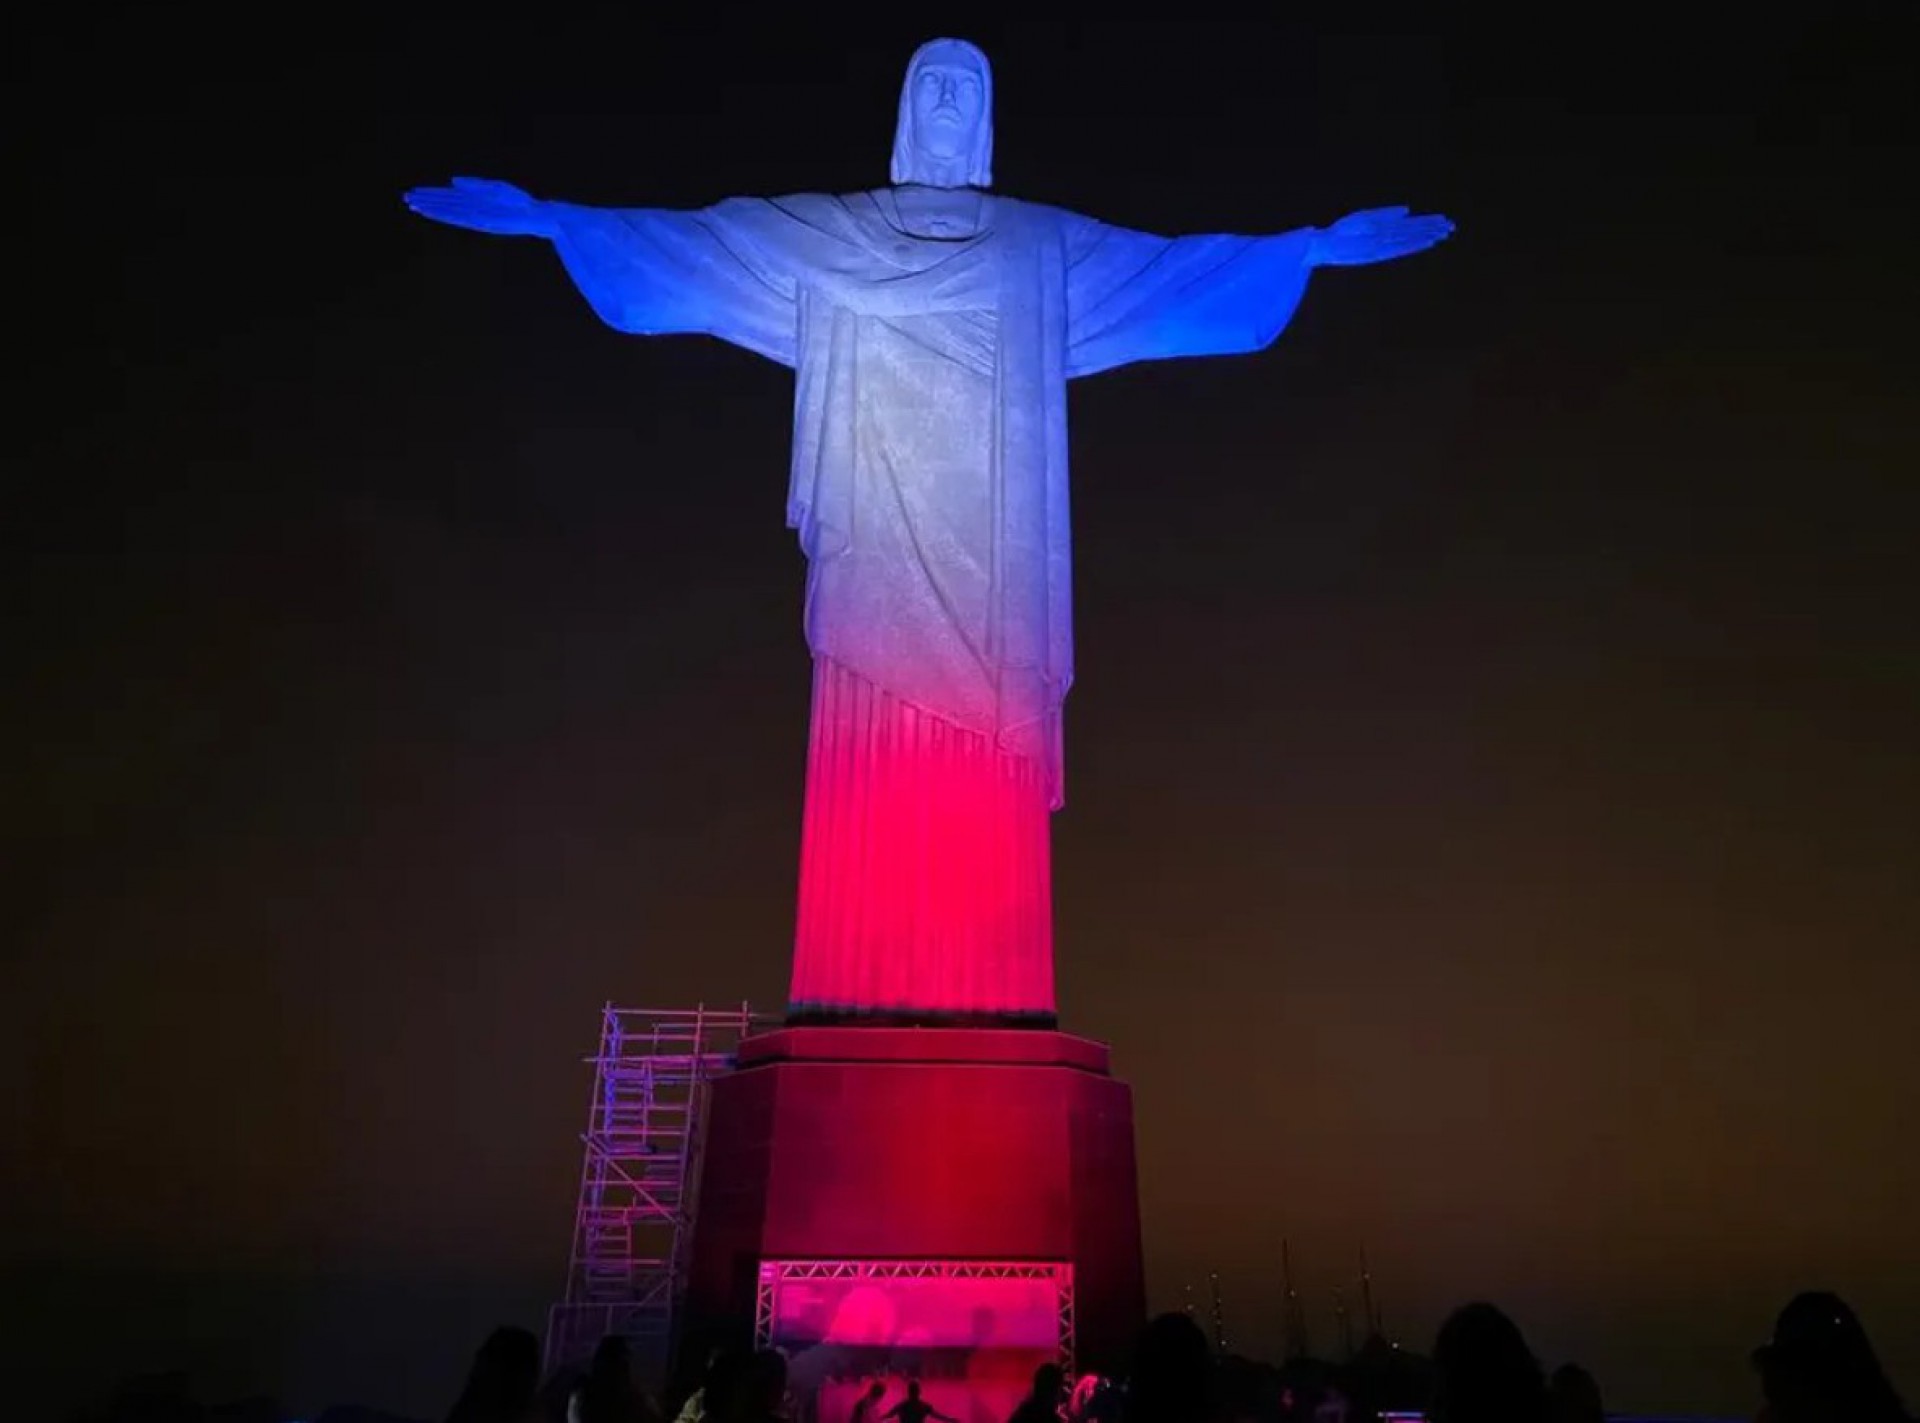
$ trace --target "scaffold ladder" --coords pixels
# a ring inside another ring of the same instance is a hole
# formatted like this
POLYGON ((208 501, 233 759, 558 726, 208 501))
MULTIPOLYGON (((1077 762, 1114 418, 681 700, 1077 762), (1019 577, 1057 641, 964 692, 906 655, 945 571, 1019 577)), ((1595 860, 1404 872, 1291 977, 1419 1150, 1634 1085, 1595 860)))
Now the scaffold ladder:
POLYGON ((676 1312, 685 1286, 701 1155, 703 1110, 708 1082, 733 1065, 738 1044, 758 1023, 748 1004, 722 1009, 653 1010, 619 1008, 610 1003, 603 1008, 590 1109, 565 1296, 550 1311, 546 1343, 547 1367, 584 1362, 606 1334, 629 1338, 637 1356, 664 1366, 673 1343, 676 1312))

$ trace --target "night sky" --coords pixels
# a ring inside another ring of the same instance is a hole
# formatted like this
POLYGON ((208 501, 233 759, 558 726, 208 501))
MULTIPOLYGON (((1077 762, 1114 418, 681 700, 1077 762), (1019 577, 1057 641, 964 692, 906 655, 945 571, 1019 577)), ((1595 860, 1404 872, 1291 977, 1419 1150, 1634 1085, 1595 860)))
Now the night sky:
POLYGON ((1510 1307, 1545 1361, 1589 1363, 1615 1407, 1752 1410, 1747 1354, 1793 1289, 1832 1287, 1855 1303, 1910 1400, 1920 1392, 1920 597, 1914 25, 1854 12, 1788 29, 1749 7, 1716 31, 1677 29, 1676 11, 1539 8, 1529 24, 1287 23, 991 26, 939 8, 901 24, 755 23, 721 5, 671 23, 635 5, 425 11, 255 8, 215 25, 176 7, 85 9, 19 43, 10 169, 15 377, 5 521, 8 942, 0 983, 6 1336, 43 1389, 171 1362, 196 1368, 209 1395, 268 1388, 302 1409, 349 1397, 438 1417, 485 1327, 539 1320, 563 1278, 597 1006, 781 999, 790 943, 808 695, 800 555, 784 525, 790 374, 714 341, 626 339, 599 325, 543 245, 436 228, 401 207, 403 188, 476 173, 581 202, 691 206, 734 195, 882 183, 904 60, 933 33, 973 37, 996 60, 999 189, 1152 231, 1281 231, 1387 202, 1450 214, 1460 231, 1438 252, 1381 268, 1321 272, 1278 346, 1254 357, 1131 368, 1072 388, 1080 682, 1068 704, 1068 806, 1054 824, 1064 1025, 1109 1041, 1137 1096, 1150 1291, 1161 1306, 1217 1268, 1235 1348, 1277 1354, 1284 1237, 1323 1345, 1364 1243, 1395 1335, 1423 1349, 1448 1306, 1481 1295, 1510 1307))

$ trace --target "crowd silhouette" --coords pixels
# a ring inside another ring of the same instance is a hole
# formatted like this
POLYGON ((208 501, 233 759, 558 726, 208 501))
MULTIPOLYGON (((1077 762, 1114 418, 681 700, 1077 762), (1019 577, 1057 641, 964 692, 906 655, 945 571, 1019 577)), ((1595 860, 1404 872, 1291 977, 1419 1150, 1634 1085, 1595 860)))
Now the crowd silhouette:
MULTIPOLYGON (((1155 1317, 1139 1336, 1123 1375, 1069 1378, 1053 1363, 1037 1368, 1026 1396, 1002 1423, 1361 1423, 1390 1414, 1448 1423, 1600 1423, 1607 1418, 1600 1387, 1588 1370, 1568 1362, 1547 1373, 1514 1320, 1490 1303, 1474 1302, 1454 1310, 1437 1332, 1430 1361, 1392 1349, 1368 1363, 1365 1347, 1343 1368, 1298 1359, 1278 1368, 1215 1354, 1201 1328, 1186 1313, 1155 1317)), ((659 1397, 640 1387, 627 1340, 613 1336, 601 1341, 588 1366, 542 1376, 540 1343, 528 1330, 503 1326, 482 1342, 445 1423, 960 1423, 925 1399, 919 1379, 904 1375, 865 1379, 844 1418, 818 1418, 811 1398, 795 1397, 786 1356, 774 1349, 710 1348, 659 1397)), ((1796 1296, 1779 1314, 1770 1338, 1753 1352, 1755 1423, 1913 1423, 1854 1312, 1833 1293, 1811 1292, 1796 1296)), ((104 1408, 73 1415, 82 1423, 283 1423, 269 1404, 215 1410, 195 1404, 177 1376, 161 1384, 122 1389, 104 1408)), ((368 1410, 332 1410, 314 1423, 379 1419, 368 1410)))

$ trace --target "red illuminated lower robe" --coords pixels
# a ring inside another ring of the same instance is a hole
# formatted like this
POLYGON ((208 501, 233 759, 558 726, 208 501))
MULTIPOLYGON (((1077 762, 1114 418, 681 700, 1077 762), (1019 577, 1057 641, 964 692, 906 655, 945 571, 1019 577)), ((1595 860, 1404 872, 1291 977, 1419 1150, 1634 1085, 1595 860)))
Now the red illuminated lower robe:
POLYGON ((1044 766, 996 747, 991 739, 899 701, 830 659, 816 659, 796 944, 790 999, 793 1012, 838 1014, 856 1006, 865 1014, 1051 1019, 1054 1013, 1048 784, 1044 766))

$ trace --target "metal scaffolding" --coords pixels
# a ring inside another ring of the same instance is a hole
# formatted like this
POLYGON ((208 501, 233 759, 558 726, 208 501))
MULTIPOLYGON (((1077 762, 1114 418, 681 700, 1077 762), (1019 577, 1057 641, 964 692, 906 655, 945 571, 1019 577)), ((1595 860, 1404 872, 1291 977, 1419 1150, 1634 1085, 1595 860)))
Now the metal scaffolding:
POLYGON ((740 1039, 775 1020, 754 1015, 747 1004, 723 1009, 654 1010, 604 1006, 588 1125, 582 1136, 584 1156, 565 1295, 550 1311, 546 1342, 547 1367, 583 1362, 608 1333, 627 1337, 638 1355, 665 1364, 673 1344, 676 1313, 685 1285, 703 1137, 706 1084, 732 1066, 740 1039))

